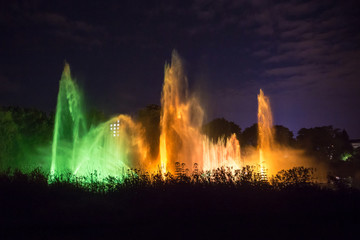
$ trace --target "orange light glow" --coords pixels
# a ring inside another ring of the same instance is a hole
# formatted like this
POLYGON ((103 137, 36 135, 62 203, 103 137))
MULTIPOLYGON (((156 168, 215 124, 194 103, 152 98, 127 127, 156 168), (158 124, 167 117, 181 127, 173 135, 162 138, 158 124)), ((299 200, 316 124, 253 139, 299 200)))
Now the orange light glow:
POLYGON ((260 92, 258 96, 258 139, 259 157, 260 173, 262 178, 266 179, 266 175, 268 167, 268 164, 271 160, 271 152, 273 148, 274 144, 273 123, 272 114, 269 99, 264 94, 260 88, 260 92))
POLYGON ((231 138, 225 140, 223 139, 218 142, 214 143, 202 134, 200 130, 202 126, 204 117, 204 112, 196 97, 192 96, 188 93, 188 84, 186 76, 184 74, 181 60, 175 51, 173 51, 171 65, 166 63, 161 103, 162 103, 162 112, 160 124, 161 129, 160 144, 160 161, 162 173, 169 172, 174 173, 176 170, 175 163, 181 163, 190 173, 195 166, 202 170, 212 170, 223 166, 226 167, 239 168, 240 162, 240 145, 234 134, 231 138))

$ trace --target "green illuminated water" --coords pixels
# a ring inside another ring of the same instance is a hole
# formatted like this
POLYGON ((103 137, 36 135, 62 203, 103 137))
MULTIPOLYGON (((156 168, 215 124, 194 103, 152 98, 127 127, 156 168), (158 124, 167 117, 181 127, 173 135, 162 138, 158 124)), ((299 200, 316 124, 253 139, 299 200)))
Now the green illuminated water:
POLYGON ((125 175, 129 169, 128 164, 132 154, 129 150, 129 134, 127 130, 129 124, 126 116, 121 115, 96 126, 88 126, 84 108, 84 104, 83 97, 76 82, 71 77, 69 64, 65 64, 64 70, 60 82, 56 111, 52 148, 51 167, 50 171, 53 175, 65 172, 69 172, 79 176, 86 176, 95 172, 104 177, 111 175, 112 176, 121 177, 125 175))

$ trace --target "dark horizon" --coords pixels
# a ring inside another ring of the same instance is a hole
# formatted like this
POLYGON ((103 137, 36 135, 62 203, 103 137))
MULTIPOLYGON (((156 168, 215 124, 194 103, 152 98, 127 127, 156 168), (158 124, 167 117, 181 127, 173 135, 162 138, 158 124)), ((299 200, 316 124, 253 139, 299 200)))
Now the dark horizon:
POLYGON ((198 93, 207 115, 206 122, 218 117, 222 117, 239 125, 243 130, 257 121, 257 95, 261 87, 270 99, 274 117, 274 123, 288 127, 296 136, 298 129, 329 125, 346 130, 351 139, 360 139, 360 80, 360 60, 359 3, 355 1, 321 3, 314 1, 282 1, 275 3, 264 1, 214 1, 195 0, 187 3, 180 1, 161 1, 156 5, 143 1, 131 2, 103 1, 85 2, 55 1, 51 3, 44 1, 13 1, 4 3, 0 13, 0 24, 3 33, 0 39, 0 105, 33 107, 46 111, 55 111, 59 81, 65 60, 69 62, 73 75, 83 90, 87 103, 108 114, 133 113, 149 104, 160 104, 164 64, 170 60, 172 50, 176 49, 184 61, 191 91, 198 93))

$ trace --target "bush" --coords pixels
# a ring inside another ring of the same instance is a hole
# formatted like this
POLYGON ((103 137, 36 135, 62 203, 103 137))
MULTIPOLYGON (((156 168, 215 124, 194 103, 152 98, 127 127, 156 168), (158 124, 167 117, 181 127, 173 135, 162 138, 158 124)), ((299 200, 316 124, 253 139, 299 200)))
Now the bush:
POLYGON ((299 167, 295 167, 287 170, 283 170, 279 172, 274 176, 270 179, 271 184, 276 187, 280 188, 285 187, 296 185, 297 186, 304 186, 313 185, 315 182, 314 174, 315 170, 312 168, 299 167))

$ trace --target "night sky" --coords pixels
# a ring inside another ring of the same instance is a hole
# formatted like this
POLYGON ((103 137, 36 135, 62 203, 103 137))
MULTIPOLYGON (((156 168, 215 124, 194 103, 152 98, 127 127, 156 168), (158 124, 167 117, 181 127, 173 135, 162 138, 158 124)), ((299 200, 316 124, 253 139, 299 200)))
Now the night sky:
POLYGON ((84 91, 87 103, 92 107, 103 110, 108 114, 127 113, 132 114, 149 104, 160 104, 160 100, 165 61, 170 61, 172 49, 176 49, 184 60, 191 90, 197 92, 207 113, 206 122, 216 117, 223 117, 236 123, 243 129, 255 123, 257 118, 257 95, 261 87, 270 98, 276 124, 284 125, 296 133, 301 128, 329 125, 346 129, 351 138, 360 138, 360 6, 359 1, 260 1, 230 0, 207 1, 203 0, 185 1, 66 1, 13 1, 0 0, 0 106, 15 105, 50 111, 55 109, 59 82, 65 59, 70 64, 72 73, 84 91))

